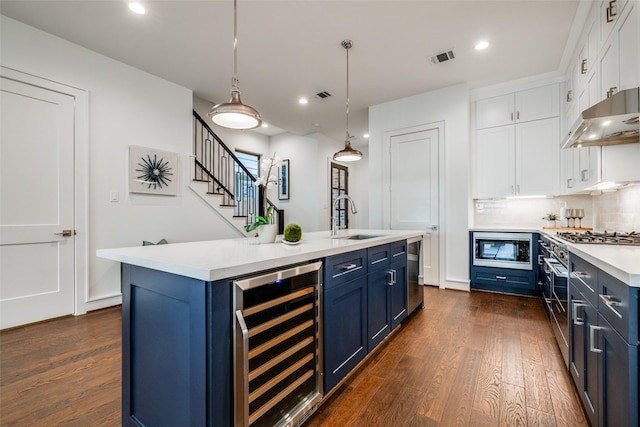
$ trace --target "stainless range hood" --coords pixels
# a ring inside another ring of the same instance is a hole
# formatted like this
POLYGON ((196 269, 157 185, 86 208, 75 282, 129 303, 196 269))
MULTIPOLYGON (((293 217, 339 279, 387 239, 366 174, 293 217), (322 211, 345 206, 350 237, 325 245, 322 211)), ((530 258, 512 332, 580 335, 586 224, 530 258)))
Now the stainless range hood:
POLYGON ((640 88, 634 88, 621 91, 585 110, 569 132, 567 138, 563 141, 562 148, 616 145, 640 142, 639 114, 640 110, 639 96, 640 88))

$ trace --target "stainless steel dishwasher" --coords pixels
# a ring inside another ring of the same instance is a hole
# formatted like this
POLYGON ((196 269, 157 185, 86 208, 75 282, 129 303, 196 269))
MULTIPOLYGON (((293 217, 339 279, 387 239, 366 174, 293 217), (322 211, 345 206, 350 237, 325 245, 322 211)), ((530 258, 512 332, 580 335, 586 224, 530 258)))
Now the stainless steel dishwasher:
POLYGON ((299 426, 315 411, 323 396, 322 383, 322 306, 322 261, 296 266, 234 281, 235 329, 234 357, 235 361, 234 401, 236 427, 259 426, 299 426))
POLYGON ((424 294, 423 286, 420 282, 421 249, 422 237, 412 238, 407 240, 407 251, 408 295, 408 315, 418 308, 423 308, 424 304, 424 294))

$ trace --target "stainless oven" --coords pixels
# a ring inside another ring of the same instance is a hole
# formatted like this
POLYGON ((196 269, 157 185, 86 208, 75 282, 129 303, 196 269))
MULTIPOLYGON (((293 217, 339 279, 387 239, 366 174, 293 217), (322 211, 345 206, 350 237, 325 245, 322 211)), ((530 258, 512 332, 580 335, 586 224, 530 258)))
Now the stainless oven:
POLYGON ((545 308, 548 314, 552 329, 566 365, 568 366, 569 354, 568 342, 569 338, 568 286, 567 251, 565 244, 549 236, 541 235, 539 248, 538 263, 540 267, 540 284, 545 308))
POLYGON ((473 244, 474 250, 473 261, 472 265, 513 269, 533 270, 532 256, 532 233, 492 232, 473 232, 473 244))

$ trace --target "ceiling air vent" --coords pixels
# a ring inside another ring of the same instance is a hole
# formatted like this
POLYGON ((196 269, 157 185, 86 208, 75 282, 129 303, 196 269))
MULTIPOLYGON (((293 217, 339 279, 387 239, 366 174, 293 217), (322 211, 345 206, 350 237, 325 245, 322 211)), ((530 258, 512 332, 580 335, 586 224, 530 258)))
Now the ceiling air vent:
POLYGON ((437 64, 451 60, 455 58, 455 56, 453 50, 448 50, 441 53, 439 53, 430 57, 429 59, 432 64, 437 64))
POLYGON ((329 92, 325 91, 322 91, 315 94, 315 95, 317 98, 324 99, 332 96, 329 92))

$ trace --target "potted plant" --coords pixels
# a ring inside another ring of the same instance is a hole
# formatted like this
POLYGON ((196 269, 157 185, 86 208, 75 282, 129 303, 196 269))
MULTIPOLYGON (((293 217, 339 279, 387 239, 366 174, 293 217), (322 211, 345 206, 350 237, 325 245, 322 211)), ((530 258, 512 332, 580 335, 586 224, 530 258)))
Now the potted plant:
POLYGON ((547 213, 546 216, 542 217, 542 219, 547 220, 548 227, 553 228, 555 228, 556 224, 556 222, 559 218, 558 215, 557 215, 553 213, 547 213))
POLYGON ((274 168, 279 165, 279 158, 275 154, 271 157, 262 160, 261 165, 262 175, 256 179, 254 184, 259 187, 262 194, 262 199, 264 216, 256 215, 254 222, 245 226, 245 232, 251 232, 257 229, 258 239, 258 243, 274 243, 277 233, 277 224, 271 224, 274 215, 273 206, 268 206, 267 197, 267 193, 269 186, 278 183, 274 168))

